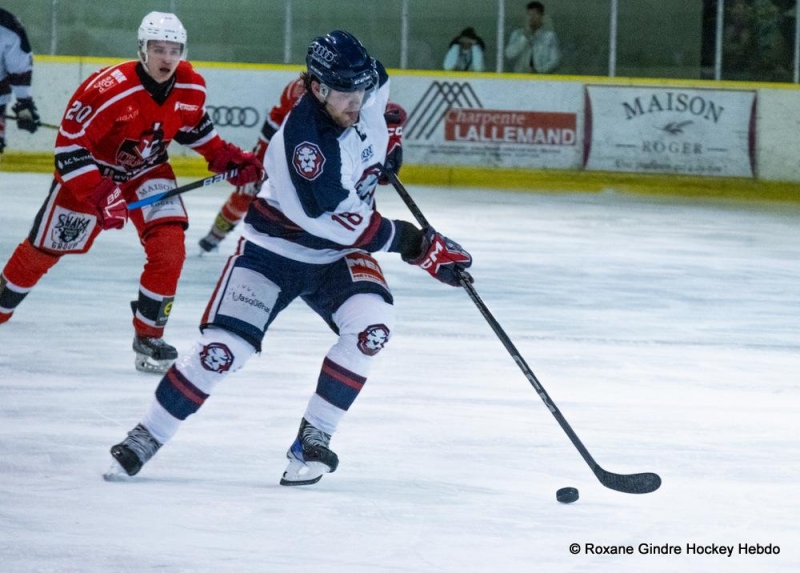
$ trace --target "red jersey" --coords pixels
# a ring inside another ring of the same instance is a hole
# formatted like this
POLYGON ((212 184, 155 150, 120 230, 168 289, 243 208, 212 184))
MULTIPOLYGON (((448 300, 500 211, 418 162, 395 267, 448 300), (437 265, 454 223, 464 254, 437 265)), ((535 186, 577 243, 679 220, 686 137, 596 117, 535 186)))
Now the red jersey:
POLYGON ((260 161, 264 161, 265 155, 269 142, 280 127, 283 121, 306 90, 302 78, 298 78, 288 83, 282 92, 278 103, 270 111, 262 126, 261 132, 259 136, 259 140, 253 150, 260 161))
POLYGON ((137 61, 130 61, 97 71, 81 84, 69 102, 57 135, 55 152, 56 178, 80 198, 89 196, 104 176, 121 183, 168 161, 167 148, 173 140, 194 150, 209 160, 223 144, 205 110, 206 91, 204 79, 185 61, 181 61, 168 84, 156 84, 137 61))

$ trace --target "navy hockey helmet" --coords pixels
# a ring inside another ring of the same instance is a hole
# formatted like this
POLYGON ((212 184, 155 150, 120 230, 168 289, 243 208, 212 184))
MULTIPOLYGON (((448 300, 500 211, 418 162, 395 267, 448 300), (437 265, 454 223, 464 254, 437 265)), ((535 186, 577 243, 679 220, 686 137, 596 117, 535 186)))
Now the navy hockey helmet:
POLYGON ((362 90, 370 90, 376 87, 378 82, 378 74, 375 60, 371 58, 362 44, 351 34, 345 31, 337 30, 323 36, 315 38, 308 47, 306 62, 309 74, 315 77, 323 84, 332 89, 343 92, 352 92, 362 90))

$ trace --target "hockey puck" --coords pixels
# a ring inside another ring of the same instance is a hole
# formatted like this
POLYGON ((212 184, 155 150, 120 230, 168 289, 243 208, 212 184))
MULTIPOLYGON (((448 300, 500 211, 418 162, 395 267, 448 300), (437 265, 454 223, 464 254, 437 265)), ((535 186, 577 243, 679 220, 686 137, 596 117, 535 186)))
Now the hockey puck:
POLYGON ((575 502, 579 499, 579 493, 577 488, 571 487, 566 487, 559 489, 556 493, 557 500, 558 502, 567 504, 575 502))

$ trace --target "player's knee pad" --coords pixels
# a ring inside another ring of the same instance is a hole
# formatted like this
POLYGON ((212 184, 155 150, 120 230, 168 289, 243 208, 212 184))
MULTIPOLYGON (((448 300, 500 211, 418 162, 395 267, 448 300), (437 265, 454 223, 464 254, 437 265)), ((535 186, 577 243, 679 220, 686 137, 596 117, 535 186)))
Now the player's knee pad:
POLYGON ((176 223, 168 223, 154 226, 146 230, 142 237, 142 241, 149 264, 162 268, 181 268, 186 257, 185 242, 185 233, 183 227, 176 223))
POLYGON ((174 223, 169 223, 150 228, 141 236, 147 259, 141 279, 141 284, 144 289, 166 296, 174 295, 186 256, 185 243, 185 234, 181 225, 174 223))
POLYGON ((368 293, 353 296, 343 303, 333 315, 333 319, 339 330, 340 342, 336 345, 342 345, 342 350, 349 348, 357 350, 360 354, 366 357, 373 356, 379 352, 389 340, 393 331, 395 320, 394 306, 386 302, 384 298, 376 294, 368 293))
POLYGON ((192 350, 177 362, 177 369, 198 388, 206 393, 210 393, 214 386, 229 373, 239 370, 250 358, 255 352, 254 347, 239 336, 223 329, 211 327, 205 329, 192 350))
POLYGON ((35 247, 27 239, 18 245, 2 273, 8 282, 21 287, 33 287, 43 275, 59 261, 60 257, 45 252, 35 247))
POLYGON ((197 412, 211 393, 214 387, 229 373, 241 368, 255 351, 253 347, 238 336, 220 329, 206 329, 191 351, 183 356, 164 376, 156 389, 155 396, 160 405, 175 418, 182 420, 197 412))

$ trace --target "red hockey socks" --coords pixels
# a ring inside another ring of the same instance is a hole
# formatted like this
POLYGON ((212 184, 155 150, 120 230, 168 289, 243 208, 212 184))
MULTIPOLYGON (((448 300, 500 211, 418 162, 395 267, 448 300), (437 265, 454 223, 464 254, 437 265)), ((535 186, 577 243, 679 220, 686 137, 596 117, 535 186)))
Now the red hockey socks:
POLYGON ((178 224, 165 224, 154 227, 147 231, 142 240, 147 259, 141 276, 138 300, 133 303, 134 313, 133 325, 137 336, 141 336, 159 338, 163 336, 163 332, 171 311, 178 282, 185 258, 185 238, 183 227, 178 224))
POLYGON ((9 320, 14 310, 22 301, 42 277, 59 261, 60 257, 48 254, 32 246, 26 238, 15 250, 0 276, 0 324, 9 320))

